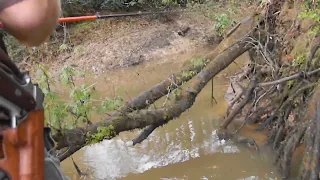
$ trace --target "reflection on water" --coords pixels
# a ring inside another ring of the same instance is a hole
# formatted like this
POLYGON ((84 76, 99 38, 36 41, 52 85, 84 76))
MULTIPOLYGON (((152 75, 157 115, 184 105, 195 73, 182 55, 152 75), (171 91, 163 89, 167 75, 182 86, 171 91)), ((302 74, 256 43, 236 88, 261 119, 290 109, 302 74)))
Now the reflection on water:
POLYGON ((237 152, 238 150, 236 147, 226 143, 218 141, 215 131, 212 127, 208 126, 204 131, 211 132, 206 134, 202 143, 194 141, 195 133, 192 127, 192 121, 188 121, 188 126, 182 125, 174 131, 170 132, 166 132, 165 136, 159 136, 155 133, 141 144, 134 147, 128 146, 126 142, 132 139, 125 137, 118 138, 114 140, 105 141, 100 144, 92 146, 86 149, 84 153, 85 162, 90 168, 94 169, 94 176, 103 179, 113 179, 119 177, 125 176, 130 173, 141 173, 152 168, 157 168, 166 166, 172 164, 184 162, 196 158, 200 157, 200 154, 210 154, 219 152, 228 153, 237 152), (178 138, 184 136, 189 136, 189 141, 180 141, 178 138), (184 133, 185 128, 191 131, 189 135, 184 133), (185 146, 190 146, 189 148, 185 146))
POLYGON ((202 121, 198 122, 200 131, 195 131, 195 121, 188 120, 174 131, 168 131, 162 136, 164 128, 160 129, 152 134, 148 139, 135 147, 128 145, 131 138, 127 136, 122 136, 113 140, 108 140, 96 145, 86 148, 84 152, 84 156, 85 162, 90 169, 93 169, 93 179, 116 179, 120 177, 127 177, 123 179, 168 179, 176 178, 180 175, 182 179, 207 179, 213 178, 230 179, 238 177, 238 179, 249 177, 254 174, 259 177, 272 176, 273 174, 265 163, 261 160, 257 154, 240 149, 231 142, 219 141, 214 126, 207 122, 202 121), (153 168, 158 168, 161 173, 157 173, 153 168))
MULTIPOLYGON (((237 146, 231 142, 219 141, 216 134, 217 124, 224 114, 226 109, 226 103, 224 99, 224 93, 227 88, 228 82, 224 76, 220 75, 214 78, 214 95, 218 104, 211 105, 211 84, 209 83, 198 96, 192 108, 183 113, 180 117, 157 129, 151 134, 149 138, 134 147, 131 146, 131 140, 137 136, 140 131, 124 132, 117 137, 111 140, 106 140, 98 144, 86 147, 76 153, 73 157, 82 170, 90 173, 90 175, 84 179, 99 179, 148 180, 156 179, 167 180, 182 179, 187 180, 202 179, 229 180, 270 179, 277 176, 271 164, 262 160, 258 154, 249 149, 237 146)), ((140 66, 123 70, 111 72, 104 76, 87 80, 91 82, 98 82, 104 79, 103 83, 97 83, 96 89, 100 92, 101 96, 110 96, 114 91, 114 85, 127 90, 124 96, 127 100, 164 79, 172 72, 177 71, 182 62, 172 61, 172 62, 154 65, 140 66)), ((72 179, 78 179, 76 172, 69 158, 62 163, 65 173, 72 179)), ((238 66, 233 64, 223 73, 229 73, 238 70, 238 66)), ((241 57, 236 61, 245 61, 246 57, 241 57)))

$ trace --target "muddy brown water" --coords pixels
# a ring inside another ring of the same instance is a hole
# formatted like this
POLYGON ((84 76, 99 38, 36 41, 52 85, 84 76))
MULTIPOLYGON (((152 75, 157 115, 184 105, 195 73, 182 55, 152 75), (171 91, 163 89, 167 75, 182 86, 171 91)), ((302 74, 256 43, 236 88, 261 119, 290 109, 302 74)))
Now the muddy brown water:
MULTIPOLYGON (((73 155, 74 160, 79 166, 81 170, 89 174, 88 176, 82 179, 99 179, 148 180, 200 180, 210 179, 221 180, 260 179, 276 179, 278 176, 274 167, 270 161, 272 155, 264 155, 262 159, 257 153, 250 149, 238 145, 231 142, 219 141, 215 131, 226 110, 227 104, 224 98, 226 90, 228 86, 228 80, 226 75, 231 75, 240 68, 237 65, 233 64, 214 78, 214 96, 218 103, 216 104, 211 102, 211 82, 206 86, 198 96, 194 105, 179 117, 153 132, 148 139, 133 147, 128 143, 140 132, 137 130, 130 132, 123 132, 117 137, 111 140, 106 140, 98 144, 87 146, 73 155)), ((91 83, 96 83, 96 88, 101 97, 112 96, 118 93, 127 100, 128 100, 157 83, 168 77, 171 72, 177 72, 185 60, 190 58, 200 56, 195 54, 191 55, 183 54, 171 58, 173 59, 160 60, 156 62, 113 71, 97 76, 86 77, 84 81, 91 83), (120 87, 120 91, 116 90, 120 87)), ((69 159, 62 162, 63 171, 72 179, 80 179, 77 174, 71 160, 69 159)), ((264 141, 266 137, 254 131, 252 127, 247 127, 240 132, 248 136, 255 137, 258 143, 264 141)), ((239 65, 247 60, 245 54, 236 60, 239 65)), ((156 106, 160 107, 164 101, 160 101, 156 106)), ((205 52, 198 52, 198 54, 204 54, 205 52)))

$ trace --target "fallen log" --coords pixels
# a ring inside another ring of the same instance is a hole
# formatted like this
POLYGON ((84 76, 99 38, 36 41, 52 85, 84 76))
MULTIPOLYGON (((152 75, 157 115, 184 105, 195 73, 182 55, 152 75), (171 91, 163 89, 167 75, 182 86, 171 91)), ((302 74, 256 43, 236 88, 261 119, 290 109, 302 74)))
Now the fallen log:
MULTIPOLYGON (((195 72, 193 76, 188 77, 181 81, 175 82, 174 83, 175 86, 168 86, 169 82, 163 81, 155 86, 142 93, 137 97, 130 102, 126 104, 126 106, 122 108, 122 111, 128 112, 132 112, 132 110, 137 109, 141 109, 147 106, 143 105, 146 101, 150 104, 154 103, 158 99, 159 99, 168 93, 169 88, 172 91, 182 84, 183 81, 187 81, 191 79, 195 75, 199 73, 196 69, 189 69, 195 72)), ((220 44, 214 46, 212 53, 208 53, 205 57, 207 59, 207 63, 211 61, 219 53, 223 52, 225 46, 229 47, 231 45, 239 40, 239 37, 245 37, 253 28, 250 24, 254 24, 255 18, 248 16, 243 21, 239 23, 227 33, 226 38, 230 37, 231 41, 227 41, 227 43, 220 43, 224 39, 219 39, 220 44), (240 31, 236 30, 240 29, 240 31)), ((158 124, 153 124, 147 127, 135 138, 132 141, 133 146, 140 143, 148 137, 156 128, 165 124, 165 122, 158 124)), ((186 71, 182 70, 178 75, 179 78, 175 78, 181 80, 182 75, 186 71)), ((212 84, 212 91, 211 98, 216 101, 213 95, 213 82, 212 84)))
POLYGON ((125 115, 121 114, 109 118, 101 122, 89 126, 85 128, 77 128, 69 130, 62 130, 63 136, 55 137, 57 144, 56 148, 59 149, 70 146, 69 151, 65 152, 64 156, 58 159, 63 160, 86 145, 90 144, 90 140, 88 140, 88 136, 100 133, 99 129, 105 130, 106 134, 101 135, 105 137, 100 137, 99 141, 95 141, 95 143, 103 140, 104 139, 111 139, 120 133, 120 132, 132 130, 145 127, 154 124, 158 124, 165 123, 180 116, 183 112, 192 106, 197 96, 209 81, 220 72, 230 65, 235 59, 252 47, 253 46, 245 42, 247 41, 240 41, 231 46, 220 54, 212 61, 198 74, 187 83, 187 87, 181 90, 181 92, 178 97, 163 108, 151 110, 144 109, 132 112, 125 115))
MULTIPOLYGON (((140 94, 139 100, 136 98, 126 104, 125 106, 113 113, 113 115, 107 119, 99 123, 91 125, 85 128, 77 128, 69 130, 62 130, 57 134, 53 136, 56 143, 55 149, 59 151, 68 146, 68 150, 58 157, 61 161, 67 158, 75 152, 87 145, 87 135, 98 133, 99 127, 109 132, 108 134, 104 134, 99 141, 112 138, 123 131, 134 130, 132 129, 147 127, 144 132, 146 132, 134 140, 136 144, 142 141, 155 129, 159 126, 167 123, 167 121, 179 116, 182 112, 191 107, 194 100, 190 101, 192 104, 186 104, 185 100, 186 96, 179 101, 175 101, 163 108, 150 111, 151 110, 138 110, 149 106, 145 103, 148 99, 148 104, 151 104, 168 93, 168 81, 164 81, 159 84, 140 94), (163 86, 162 91, 153 91, 156 86, 163 86), (177 109, 177 113, 173 112, 177 109), (109 133, 111 129, 113 133, 109 133)), ((188 82, 191 86, 196 80, 195 79, 199 79, 197 82, 200 88, 199 93, 206 83, 231 63, 239 56, 249 49, 255 44, 251 43, 245 43, 249 34, 253 32, 261 20, 260 13, 255 13, 251 18, 247 18, 245 21, 241 23, 241 27, 230 36, 231 39, 219 45, 213 52, 206 55, 206 59, 209 59, 208 65, 195 78, 194 76, 192 82, 188 82), (203 79, 204 81, 198 81, 203 79)), ((170 79, 170 85, 174 84, 170 79)), ((172 86, 172 88, 177 88, 176 86, 172 86)), ((197 93, 194 96, 195 99, 197 93)), ((183 95, 186 91, 185 89, 183 95)))
POLYGON ((227 41, 222 41, 225 39, 220 39, 213 47, 211 52, 205 55, 206 63, 198 67, 193 66, 191 63, 183 68, 183 69, 176 74, 172 74, 165 80, 148 89, 137 96, 127 103, 122 107, 118 110, 111 114, 115 115, 125 112, 131 112, 135 110, 146 108, 150 104, 152 104, 159 99, 164 96, 168 94, 168 89, 174 90, 184 82, 186 82, 193 78, 196 75, 209 63, 219 54, 223 52, 227 47, 231 46, 238 41, 240 41, 242 37, 246 37, 250 31, 252 31, 257 23, 258 18, 254 17, 258 15, 251 16, 246 17, 243 21, 238 24, 228 33, 228 37, 227 41), (184 76, 183 74, 190 71, 195 72, 189 76, 184 76))

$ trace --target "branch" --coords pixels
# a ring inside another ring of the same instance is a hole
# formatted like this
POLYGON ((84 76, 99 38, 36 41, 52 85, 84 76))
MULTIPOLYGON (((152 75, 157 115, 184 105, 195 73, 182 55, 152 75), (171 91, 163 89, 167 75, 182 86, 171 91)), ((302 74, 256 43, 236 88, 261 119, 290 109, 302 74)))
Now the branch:
MULTIPOLYGON (((295 74, 281 79, 275 81, 263 83, 260 83, 257 85, 261 87, 266 86, 275 85, 288 81, 299 78, 299 77, 303 77, 304 73, 300 72, 299 72, 295 74)), ((320 68, 316 69, 312 71, 305 73, 306 76, 310 76, 315 74, 319 72, 320 72, 320 68)))
POLYGON ((247 17, 242 21, 237 24, 226 33, 226 39, 228 37, 237 30, 240 26, 242 24, 248 23, 252 17, 250 16, 247 17))
POLYGON ((165 124, 167 122, 162 122, 164 123, 157 124, 153 124, 145 128, 136 138, 132 140, 133 144, 133 146, 134 146, 139 143, 140 143, 146 139, 147 139, 150 134, 157 128, 160 126, 165 124))

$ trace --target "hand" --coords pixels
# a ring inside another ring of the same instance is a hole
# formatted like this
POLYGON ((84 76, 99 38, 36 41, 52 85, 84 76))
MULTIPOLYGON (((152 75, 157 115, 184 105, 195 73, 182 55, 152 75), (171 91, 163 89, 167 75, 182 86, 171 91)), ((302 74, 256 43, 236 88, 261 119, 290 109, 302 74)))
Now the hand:
POLYGON ((0 20, 3 24, 5 30, 13 36, 23 44, 27 46, 38 46, 45 41, 45 40, 52 32, 56 28, 61 11, 60 0, 25 0, 8 7, 0 12, 0 20))

